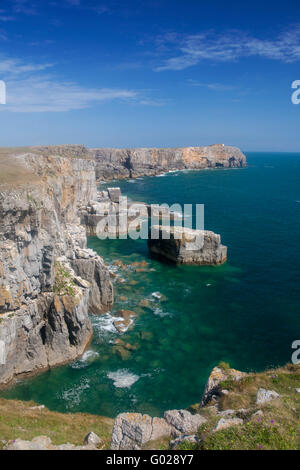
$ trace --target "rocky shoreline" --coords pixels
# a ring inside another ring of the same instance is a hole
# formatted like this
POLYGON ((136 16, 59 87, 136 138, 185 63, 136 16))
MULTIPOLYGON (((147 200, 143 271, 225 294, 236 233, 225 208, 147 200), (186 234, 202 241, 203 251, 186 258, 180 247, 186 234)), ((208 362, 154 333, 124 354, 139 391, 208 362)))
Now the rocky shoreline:
MULTIPOLYGON (((22 183, 3 183, 0 189, 0 384, 6 386, 16 379, 25 375, 31 375, 71 361, 81 356, 92 338, 92 328, 88 313, 99 314, 109 311, 114 301, 113 285, 111 281, 111 273, 101 257, 87 246, 87 235, 95 235, 95 228, 99 221, 99 212, 105 204, 114 205, 118 212, 117 199, 120 195, 116 188, 101 193, 97 193, 96 178, 109 180, 116 178, 158 174, 165 171, 187 169, 242 167, 246 165, 246 157, 234 147, 217 146, 182 149, 140 149, 123 151, 102 149, 87 150, 84 146, 32 147, 21 153, 12 152, 10 157, 16 171, 30 176, 22 183)), ((134 448, 166 435, 178 438, 185 432, 196 432, 203 419, 183 410, 167 411, 164 418, 153 418, 127 414, 118 417, 115 423, 111 448, 134 448)), ((220 246, 220 237, 208 231, 205 240, 209 240, 209 249, 191 259, 187 258, 183 242, 173 261, 195 264, 221 264, 227 259, 226 247, 220 246)), ((115 328, 127 328, 132 316, 124 310, 123 319, 115 328)), ((149 215, 149 208, 144 204, 145 214, 149 215)))

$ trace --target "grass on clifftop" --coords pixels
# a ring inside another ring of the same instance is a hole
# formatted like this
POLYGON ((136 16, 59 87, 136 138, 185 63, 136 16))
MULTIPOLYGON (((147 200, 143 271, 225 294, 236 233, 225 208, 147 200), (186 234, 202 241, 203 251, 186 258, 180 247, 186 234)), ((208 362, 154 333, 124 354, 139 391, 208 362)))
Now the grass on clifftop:
POLYGON ((6 184, 15 186, 15 185, 34 182, 35 178, 33 174, 18 163, 14 156, 21 155, 27 151, 28 153, 28 148, 24 147, 7 148, 3 147, 0 150, 0 184, 6 184))
POLYGON ((85 437, 90 431, 94 431, 102 440, 104 449, 109 449, 113 424, 113 419, 87 414, 79 413, 73 414, 52 412, 47 409, 32 409, 36 404, 32 402, 25 402, 10 400, 0 399, 0 449, 4 448, 3 440, 7 441, 19 438, 25 440, 31 440, 35 437, 43 435, 47 436, 51 439, 53 444, 57 445, 67 443, 78 445, 82 445, 85 437))
POLYGON ((218 403, 219 410, 237 410, 236 417, 244 419, 243 424, 215 432, 213 430, 221 417, 217 415, 214 409, 208 405, 200 411, 209 421, 199 429, 200 444, 196 447, 200 450, 300 450, 300 395, 295 389, 300 387, 300 366, 288 365, 286 367, 255 374, 249 374, 239 381, 228 380, 220 384, 220 388, 228 390, 228 394, 222 396, 218 403), (261 405, 256 405, 256 398, 257 390, 262 387, 268 390, 273 390, 280 394, 280 398, 261 405), (263 415, 252 415, 261 409, 263 415), (239 412, 242 408, 244 411, 239 412))

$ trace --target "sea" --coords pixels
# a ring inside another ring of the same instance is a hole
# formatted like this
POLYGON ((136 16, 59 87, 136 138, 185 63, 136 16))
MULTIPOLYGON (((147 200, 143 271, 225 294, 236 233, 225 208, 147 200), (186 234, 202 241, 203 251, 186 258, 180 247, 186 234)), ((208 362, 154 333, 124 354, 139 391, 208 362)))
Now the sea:
POLYGON ((231 367, 247 372, 280 366, 291 361, 293 342, 300 338, 300 154, 247 152, 248 168, 172 172, 156 177, 146 177, 130 180, 115 181, 108 186, 120 186, 123 194, 132 200, 153 203, 204 204, 204 227, 221 235, 223 244, 228 245, 228 261, 219 267, 177 266, 154 259, 149 256, 146 240, 101 240, 89 237, 88 246, 98 252, 115 273, 115 304, 111 311, 103 315, 91 317, 94 330, 93 340, 83 357, 70 364, 50 370, 32 378, 19 380, 16 385, 0 393, 1 397, 35 401, 59 412, 84 412, 111 417, 125 411, 134 411, 161 417, 165 410, 185 408, 200 402, 205 384, 212 368, 222 361, 229 363, 231 367), (119 334, 113 324, 121 308, 135 311, 133 322, 125 333, 119 334), (137 270, 131 263, 147 261, 147 267, 137 270), (113 264, 117 259, 130 267, 124 270, 113 264), (127 349, 118 347, 115 343, 116 338, 127 344, 127 349))

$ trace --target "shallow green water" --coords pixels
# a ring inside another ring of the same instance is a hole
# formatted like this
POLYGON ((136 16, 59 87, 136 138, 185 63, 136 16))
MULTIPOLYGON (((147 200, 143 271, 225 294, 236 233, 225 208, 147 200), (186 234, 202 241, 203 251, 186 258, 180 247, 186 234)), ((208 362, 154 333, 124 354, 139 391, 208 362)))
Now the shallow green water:
POLYGON ((133 326, 121 338, 138 348, 123 359, 117 354, 112 342, 119 336, 112 325, 112 315, 93 317, 94 339, 89 351, 82 360, 22 382, 0 395, 7 397, 34 400, 58 411, 83 411, 114 417, 118 412, 134 410, 159 415, 166 409, 184 407, 199 401, 209 372, 219 361, 226 361, 236 368, 244 370, 258 370, 288 362, 291 356, 291 343, 300 337, 299 293, 300 237, 300 155, 284 154, 257 154, 248 154, 249 168, 242 169, 171 173, 162 177, 145 178, 130 182, 120 182, 122 191, 132 199, 153 202, 205 204, 205 228, 221 234, 223 243, 228 245, 229 259, 227 264, 219 268, 196 267, 176 267, 149 259, 146 241, 89 239, 89 246, 99 252, 109 264, 118 259, 128 263, 145 260, 149 263, 147 272, 119 271, 118 275, 128 282, 115 284, 116 302, 112 314, 122 307, 134 310, 137 314, 133 326), (149 299, 149 308, 138 307, 140 299, 149 299), (154 299, 153 292, 160 292, 164 297, 160 300, 154 299), (120 301, 120 296, 126 296, 128 300, 120 301))

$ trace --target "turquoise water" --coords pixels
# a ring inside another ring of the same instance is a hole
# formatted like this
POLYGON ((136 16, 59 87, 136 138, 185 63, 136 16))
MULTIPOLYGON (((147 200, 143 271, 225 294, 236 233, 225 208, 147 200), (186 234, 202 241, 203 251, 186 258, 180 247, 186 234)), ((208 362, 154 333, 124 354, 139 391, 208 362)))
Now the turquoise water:
POLYGON ((291 359, 291 343, 300 337, 299 293, 300 235, 300 154, 247 154, 249 167, 241 169, 172 173, 162 177, 143 178, 132 182, 124 181, 118 184, 131 199, 152 202, 205 204, 205 228, 221 234, 223 243, 228 245, 229 258, 227 264, 218 268, 200 267, 177 267, 149 259, 146 241, 89 239, 89 245, 101 254, 109 264, 117 259, 129 264, 135 261, 148 261, 146 272, 136 273, 132 270, 119 270, 116 274, 123 282, 115 282, 116 302, 112 314, 121 308, 133 310, 137 313, 132 326, 121 338, 135 347, 133 351, 124 350, 122 358, 113 342, 119 336, 112 325, 111 314, 93 318, 94 338, 89 351, 82 360, 23 381, 0 395, 7 397, 35 401, 57 411, 83 411, 114 417, 118 412, 134 410, 160 416, 166 409, 186 407, 199 401, 209 372, 219 361, 226 361, 236 368, 248 371, 284 364, 291 359), (141 299, 149 299, 148 307, 138 306, 141 299), (158 291, 163 297, 157 300, 153 294, 158 291))

